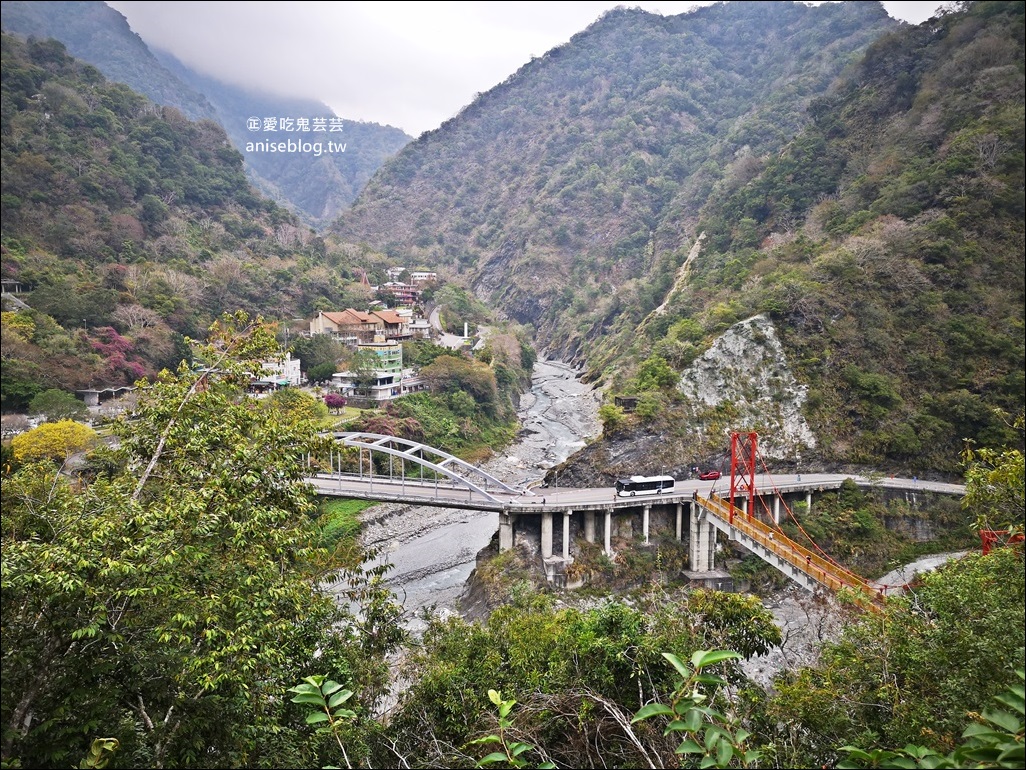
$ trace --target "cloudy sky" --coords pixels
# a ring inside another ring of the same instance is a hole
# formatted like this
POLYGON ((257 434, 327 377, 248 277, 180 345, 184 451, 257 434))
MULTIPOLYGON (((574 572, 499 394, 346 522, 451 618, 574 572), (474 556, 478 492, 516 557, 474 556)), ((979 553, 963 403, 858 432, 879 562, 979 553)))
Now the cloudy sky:
MULTIPOLYGON (((282 2, 275 0, 247 2, 162 2, 131 0, 108 0, 150 46, 166 49, 199 72, 236 84, 275 94, 320 100, 344 118, 396 126, 414 136, 437 127, 473 100, 474 96, 495 86, 530 60, 563 43, 616 5, 636 6, 665 15, 680 14, 706 2, 282 2)), ((883 2, 892 17, 917 24, 931 17, 942 2, 883 2)))

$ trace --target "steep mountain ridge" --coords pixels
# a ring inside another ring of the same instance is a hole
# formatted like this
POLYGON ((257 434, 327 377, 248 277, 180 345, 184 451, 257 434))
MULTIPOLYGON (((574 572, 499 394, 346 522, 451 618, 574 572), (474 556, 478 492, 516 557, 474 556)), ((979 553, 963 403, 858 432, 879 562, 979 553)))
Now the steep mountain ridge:
POLYGON ((958 3, 917 28, 888 22, 879 4, 728 3, 667 19, 620 8, 479 98, 449 123, 408 146, 380 171, 336 227, 342 236, 415 257, 466 282, 497 308, 535 329, 549 352, 584 364, 609 393, 639 396, 639 412, 618 416, 607 410, 607 440, 619 441, 639 472, 660 470, 652 454, 629 446, 645 436, 685 438, 688 458, 716 457, 731 431, 768 426, 774 416, 742 413, 743 392, 731 389, 717 405, 705 405, 681 391, 680 379, 723 333, 739 322, 765 313, 779 338, 787 366, 807 396, 802 410, 816 441, 804 460, 823 467, 870 466, 910 472, 956 473, 964 439, 999 446, 1022 440, 1009 426, 1024 404, 1023 2, 958 3))
POLYGON ((343 131, 329 137, 345 145, 345 152, 309 152, 271 153, 247 148, 255 140, 278 139, 278 134, 254 133, 246 124, 251 117, 336 118, 330 107, 316 101, 260 94, 197 73, 167 52, 151 49, 130 27, 125 17, 99 0, 84 0, 73 2, 5 0, 2 4, 4 31, 21 35, 61 40, 72 55, 97 67, 108 79, 125 84, 160 105, 174 106, 191 119, 211 119, 220 123, 245 160, 248 175, 262 193, 294 211, 313 226, 330 222, 348 205, 382 162, 411 140, 398 128, 365 122, 344 121, 343 131))
POLYGON ((27 37, 60 39, 71 55, 95 66, 110 80, 123 83, 160 105, 175 107, 190 119, 218 119, 216 110, 203 94, 192 88, 162 65, 139 35, 132 31, 125 17, 99 0, 74 0, 70 2, 3 0, 0 4, 5 32, 27 37))
POLYGON ((213 104, 219 119, 237 149, 242 153, 254 184, 268 197, 293 209, 313 225, 326 225, 356 198, 357 194, 382 164, 411 140, 400 128, 361 121, 344 121, 340 133, 266 133, 252 130, 248 125, 250 118, 334 119, 336 114, 327 106, 314 100, 282 97, 258 93, 199 74, 165 51, 157 49, 154 54, 169 70, 205 96, 213 104), (264 140, 282 140, 303 138, 307 143, 320 143, 322 153, 271 153, 248 149, 248 145, 264 140), (344 152, 329 152, 326 145, 329 139, 345 145, 344 152))
POLYGON ((414 253, 419 260, 465 274, 478 292, 519 321, 536 325, 543 341, 566 354, 576 352, 582 338, 593 337, 618 309, 617 295, 656 288, 649 275, 694 235, 695 206, 737 151, 764 152, 777 149, 801 127, 808 99, 822 92, 853 54, 895 24, 877 3, 826 4, 815 9, 797 3, 739 3, 714 6, 672 18, 618 8, 486 93, 439 129, 423 136, 383 167, 336 227, 341 236, 414 253))
POLYGON ((174 368, 190 354, 183 335, 201 339, 212 320, 223 312, 239 310, 281 320, 312 312, 315 303, 331 307, 344 292, 349 259, 317 238, 288 211, 259 196, 246 180, 241 155, 233 149, 223 129, 212 121, 189 122, 178 109, 156 106, 122 84, 107 82, 95 68, 68 56, 62 44, 53 39, 25 41, 2 34, 2 100, 0 172, 0 273, 9 281, 22 293, 18 312, 2 313, 2 405, 5 410, 24 408, 35 394, 50 387, 65 390, 130 384, 165 367, 174 368))

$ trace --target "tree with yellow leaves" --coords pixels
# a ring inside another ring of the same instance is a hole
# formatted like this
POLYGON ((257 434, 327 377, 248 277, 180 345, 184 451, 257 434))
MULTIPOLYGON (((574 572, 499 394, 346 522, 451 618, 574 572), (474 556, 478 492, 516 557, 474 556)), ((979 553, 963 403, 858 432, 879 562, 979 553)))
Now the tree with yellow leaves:
POLYGON ((94 445, 97 437, 96 432, 87 425, 70 420, 63 420, 53 423, 47 423, 12 438, 11 447, 15 460, 21 463, 48 459, 60 462, 67 460, 73 454, 84 451, 94 445))

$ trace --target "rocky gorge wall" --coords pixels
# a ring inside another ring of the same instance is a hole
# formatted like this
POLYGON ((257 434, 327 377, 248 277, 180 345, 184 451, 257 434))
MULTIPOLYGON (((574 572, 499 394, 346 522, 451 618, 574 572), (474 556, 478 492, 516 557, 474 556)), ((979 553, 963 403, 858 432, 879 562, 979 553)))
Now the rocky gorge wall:
POLYGON ((611 484, 616 478, 636 474, 648 475, 665 474, 687 479, 692 467, 730 469, 730 433, 755 431, 759 436, 759 450, 763 458, 796 467, 815 450, 817 440, 802 413, 808 390, 793 374, 772 321, 767 315, 758 315, 733 325, 681 374, 676 389, 680 395, 671 416, 648 421, 630 420, 625 427, 605 431, 601 437, 547 476, 548 483, 565 486, 595 486, 611 484))

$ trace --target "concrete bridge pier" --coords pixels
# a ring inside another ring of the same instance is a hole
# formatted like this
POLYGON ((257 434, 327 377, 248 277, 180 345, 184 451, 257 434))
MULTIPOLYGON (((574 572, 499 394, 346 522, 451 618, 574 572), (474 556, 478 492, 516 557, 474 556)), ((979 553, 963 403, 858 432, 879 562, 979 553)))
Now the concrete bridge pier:
POLYGON ((676 505, 675 534, 677 542, 682 541, 682 516, 683 506, 679 501, 676 505))
POLYGON ((514 524, 515 514, 503 512, 499 514, 499 553, 512 549, 514 538, 514 524))
POLYGON ((714 569, 715 530, 702 514, 697 512, 693 509, 691 518, 690 527, 689 571, 697 573, 710 571, 714 569))
POLYGON ((643 506, 643 536, 645 545, 649 544, 650 514, 651 506, 647 504, 643 506))
POLYGON ((780 519, 780 499, 779 495, 774 495, 773 498, 773 513, 772 511, 773 519, 775 524, 779 525, 780 519))
POLYGON ((689 568, 684 573, 692 583, 704 586, 705 588, 722 591, 733 591, 733 582, 728 571, 715 569, 715 550, 717 537, 713 514, 703 508, 697 503, 693 503, 690 525, 689 568))
POLYGON ((596 524, 595 519, 596 515, 594 511, 584 511, 584 536, 586 541, 590 543, 594 543, 596 539, 596 524))
POLYGON ((571 521, 573 512, 571 508, 562 512, 562 545, 560 554, 555 556, 553 547, 554 531, 554 517, 557 512, 545 511, 541 513, 541 558, 548 582, 560 588, 567 587, 567 568, 571 562, 570 551, 571 521))
POLYGON ((565 563, 569 563, 570 559, 570 536, 571 520, 573 512, 572 509, 567 509, 563 515, 563 543, 562 556, 565 563))
POLYGON ((553 516, 551 511, 546 511, 542 513, 541 526, 541 553, 543 560, 551 559, 553 552, 553 516))
POLYGON ((604 554, 608 557, 612 557, 611 540, 612 520, 613 510, 612 508, 605 510, 604 533, 604 554))

